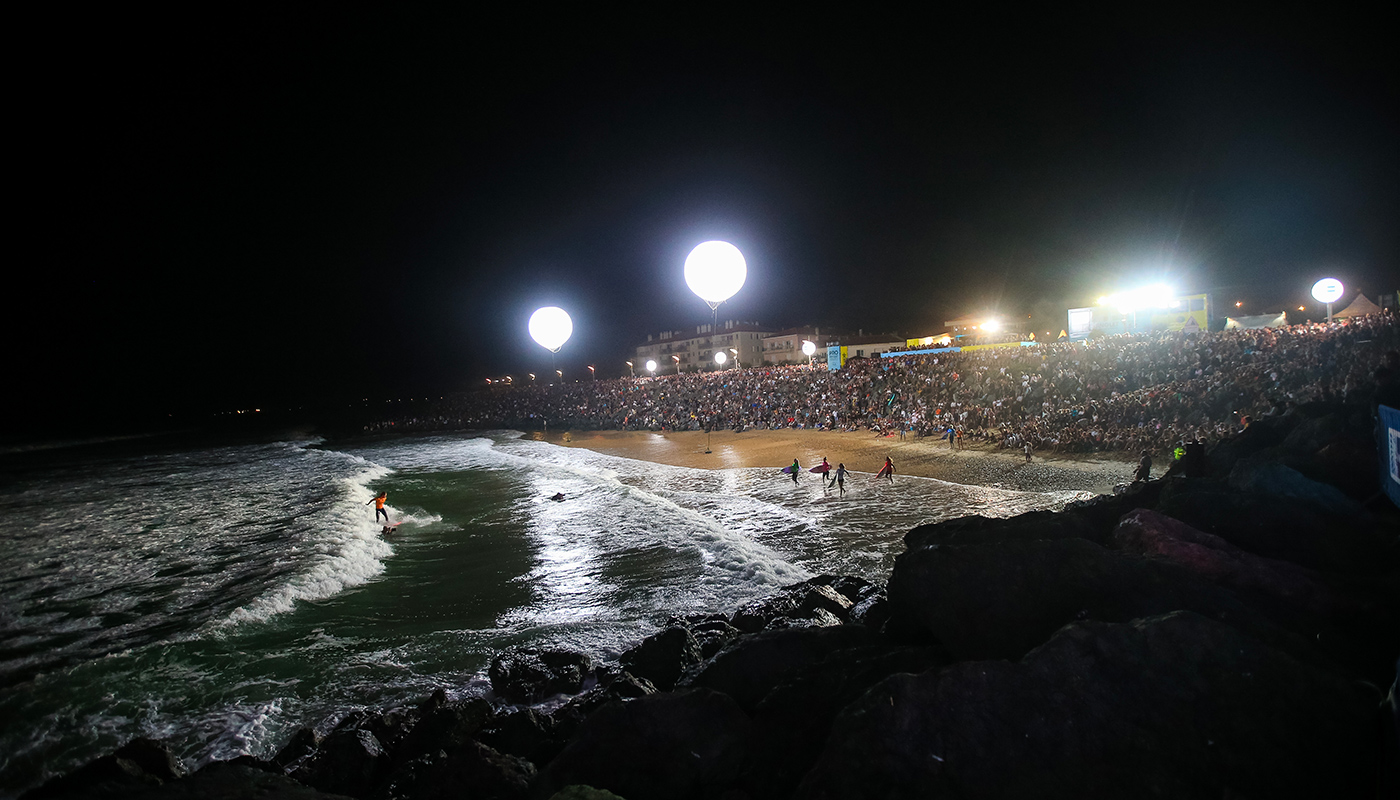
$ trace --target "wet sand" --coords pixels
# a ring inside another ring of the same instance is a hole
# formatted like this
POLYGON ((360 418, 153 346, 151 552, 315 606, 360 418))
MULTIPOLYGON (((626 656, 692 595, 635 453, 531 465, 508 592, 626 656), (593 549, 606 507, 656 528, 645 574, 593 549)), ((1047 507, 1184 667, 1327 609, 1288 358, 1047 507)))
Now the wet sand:
POLYGON ((638 432, 598 431, 534 433, 526 437, 612 455, 670 465, 708 469, 767 467, 781 469, 797 459, 805 471, 825 457, 833 467, 842 462, 852 472, 874 474, 889 456, 896 466, 896 483, 900 475, 913 475, 959 483, 1028 491, 1076 490, 1103 494, 1130 480, 1136 462, 1111 455, 1046 458, 1034 453, 1029 465, 1020 453, 981 446, 951 450, 947 442, 911 436, 902 441, 896 436, 880 437, 868 432, 839 432, 796 430, 756 430, 743 432, 638 432))

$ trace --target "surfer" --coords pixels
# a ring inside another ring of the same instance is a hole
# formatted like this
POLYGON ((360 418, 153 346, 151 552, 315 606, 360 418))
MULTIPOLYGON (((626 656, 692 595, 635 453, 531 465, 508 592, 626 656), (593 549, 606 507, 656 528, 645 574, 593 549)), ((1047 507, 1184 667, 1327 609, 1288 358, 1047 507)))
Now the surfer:
POLYGON ((832 479, 832 483, 836 484, 839 488, 839 493, 844 495, 844 479, 847 471, 843 463, 839 463, 834 473, 834 477, 832 479))
POLYGON ((373 502, 376 506, 376 521, 378 521, 381 515, 386 523, 389 521, 389 516, 385 508, 385 504, 387 499, 387 491, 382 491, 370 501, 365 504, 368 505, 373 502))
POLYGON ((800 470, 800 466, 798 461, 795 457, 793 464, 788 468, 791 474, 791 478, 794 484, 798 484, 798 477, 800 470))
POLYGON ((887 456, 884 464, 875 476, 877 480, 881 477, 887 477, 890 483, 893 484, 893 476, 895 469, 891 459, 887 456))
POLYGON ((559 502, 565 500, 565 495, 561 492, 557 493, 550 498, 552 501, 559 502))

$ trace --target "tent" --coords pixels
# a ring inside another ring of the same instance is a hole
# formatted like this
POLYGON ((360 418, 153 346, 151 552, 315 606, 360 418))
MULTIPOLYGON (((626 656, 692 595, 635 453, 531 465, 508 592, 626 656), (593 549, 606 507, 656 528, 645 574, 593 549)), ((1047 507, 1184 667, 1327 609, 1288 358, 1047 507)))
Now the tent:
POLYGON ((1240 328, 1245 329, 1253 329, 1269 327, 1280 327, 1288 325, 1286 312, 1275 314, 1256 315, 1235 317, 1227 317, 1225 328, 1230 329, 1240 328))
POLYGON ((1358 294, 1355 300, 1346 308, 1332 315, 1335 318, 1342 318, 1358 316, 1377 313, 1381 313, 1381 308, 1372 302, 1362 294, 1358 294))

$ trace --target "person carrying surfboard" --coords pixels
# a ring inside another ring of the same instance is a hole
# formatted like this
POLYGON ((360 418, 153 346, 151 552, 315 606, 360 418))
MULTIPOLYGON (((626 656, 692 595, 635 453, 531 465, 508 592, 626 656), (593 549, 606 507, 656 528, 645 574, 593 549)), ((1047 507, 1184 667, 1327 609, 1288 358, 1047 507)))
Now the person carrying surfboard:
POLYGON ((831 482, 835 484, 839 487, 839 493, 844 495, 844 479, 847 472, 843 462, 838 464, 831 482))
POLYGON ((376 506, 376 522, 378 522, 381 513, 386 523, 389 521, 389 516, 385 508, 385 504, 387 500, 387 491, 382 491, 370 501, 365 504, 368 505, 373 502, 376 506))
POLYGON ((798 476, 801 470, 798 460, 795 458, 791 466, 783 470, 790 472, 792 481, 795 485, 798 481, 798 476))
POLYGON ((893 483, 893 476, 895 469, 891 459, 887 456, 884 464, 874 477, 878 480, 881 477, 887 477, 890 483, 893 483))

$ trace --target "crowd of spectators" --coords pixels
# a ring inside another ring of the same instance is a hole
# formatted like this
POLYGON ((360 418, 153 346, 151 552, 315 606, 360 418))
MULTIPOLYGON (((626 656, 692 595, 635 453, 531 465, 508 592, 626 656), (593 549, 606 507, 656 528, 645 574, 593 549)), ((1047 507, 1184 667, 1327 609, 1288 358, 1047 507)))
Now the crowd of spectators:
POLYGON ((1380 314, 1327 324, 1313 323, 1263 329, 1116 335, 1069 342, 854 360, 838 371, 802 366, 761 367, 560 384, 500 385, 438 401, 411 416, 367 426, 365 431, 464 428, 659 430, 779 429, 864 430, 883 436, 937 437, 951 448, 974 441, 995 447, 1056 452, 1171 450, 1181 441, 1213 441, 1238 432, 1252 419, 1287 412, 1289 406, 1322 400, 1368 400, 1387 353, 1400 347, 1400 329, 1393 314, 1380 314))

